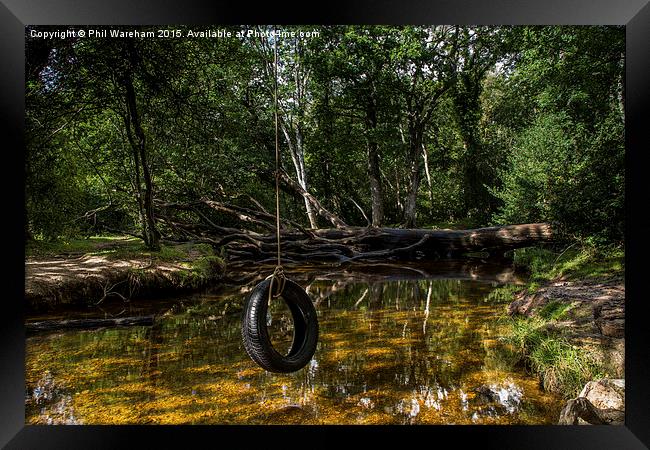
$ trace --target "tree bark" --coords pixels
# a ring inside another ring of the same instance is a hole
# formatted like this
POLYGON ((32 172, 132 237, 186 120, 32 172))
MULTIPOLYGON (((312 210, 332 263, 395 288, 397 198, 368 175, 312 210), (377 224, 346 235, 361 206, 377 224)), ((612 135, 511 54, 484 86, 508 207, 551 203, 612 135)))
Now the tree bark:
MULTIPOLYGON (((308 237, 304 233, 292 232, 281 233, 282 245, 282 257, 285 262, 336 262, 343 263, 361 260, 371 261, 400 260, 435 260, 445 258, 459 257, 468 252, 488 252, 490 256, 501 257, 506 250, 553 242, 554 233, 550 223, 537 223, 464 230, 441 230, 349 227, 342 229, 328 229, 312 230, 313 235, 308 237)), ((252 239, 249 235, 246 242, 242 243, 231 241, 229 245, 236 244, 227 251, 230 255, 229 263, 242 263, 274 261, 276 248, 274 235, 259 235, 252 239), (258 241, 256 245, 251 243, 250 239, 258 241)))
POLYGON ((347 224, 340 219, 340 218, 323 207, 317 199, 303 188, 300 184, 291 179, 285 172, 281 171, 280 172, 281 179, 291 188, 298 193, 312 206, 316 213, 323 217, 338 228, 342 228, 347 227, 347 224))
MULTIPOLYGON (((292 107, 281 108, 278 113, 282 112, 282 117, 280 124, 282 131, 290 151, 299 184, 305 191, 309 190, 305 160, 303 132, 303 126, 306 121, 306 112, 308 108, 308 101, 305 96, 310 78, 309 72, 302 63, 303 54, 299 41, 295 41, 285 62, 289 62, 290 71, 287 75, 293 79, 293 92, 291 92, 291 99, 294 103, 292 107)), ((304 198, 305 209, 311 228, 318 228, 317 215, 311 202, 304 198)), ((274 74, 274 69, 269 72, 274 74)))
POLYGON ((379 161, 378 143, 375 134, 377 126, 377 113, 376 102, 372 94, 367 103, 366 116, 366 133, 367 147, 368 167, 372 204, 372 226, 377 227, 381 227, 383 220, 383 196, 381 182, 381 175, 379 161))
POLYGON ((422 143, 422 136, 423 132, 422 125, 414 119, 410 119, 409 128, 409 150, 408 154, 409 172, 409 182, 407 194, 407 199, 405 207, 405 215, 404 222, 406 228, 413 228, 416 226, 417 198, 421 179, 420 170, 420 159, 422 143))
MULTIPOLYGON (((418 244, 417 250, 424 255, 444 257, 448 254, 456 254, 466 252, 506 250, 514 249, 552 241, 554 236, 553 229, 549 223, 537 223, 535 224, 524 224, 464 230, 395 229, 391 228, 380 228, 375 231, 368 232, 354 240, 355 244, 359 250, 364 252, 399 249, 418 244)), ((354 236, 354 230, 320 230, 315 233, 319 237, 340 238, 347 235, 354 236)))
POLYGON ((426 148, 423 143, 422 148, 424 163, 425 173, 427 180, 428 187, 429 189, 428 194, 430 202, 430 205, 433 206, 433 190, 431 177, 429 169, 428 157, 428 153, 426 148))
MULTIPOLYGON (((293 142, 286 126, 282 123, 281 127, 286 141, 289 148, 299 184, 304 191, 308 191, 308 186, 306 168, 304 158, 304 152, 302 134, 299 126, 297 125, 294 133, 295 137, 295 142, 293 142)), ((311 228, 318 228, 317 221, 317 215, 308 199, 304 197, 304 201, 306 212, 311 228)))
POLYGON ((137 64, 134 45, 132 41, 129 41, 128 52, 129 67, 123 79, 126 95, 126 99, 129 118, 129 133, 132 125, 135 138, 134 140, 131 134, 130 141, 134 151, 134 156, 136 163, 136 181, 139 187, 139 176, 138 161, 142 170, 142 178, 144 182, 144 197, 141 204, 144 216, 143 226, 146 245, 151 249, 156 250, 160 248, 160 234, 156 225, 153 204, 153 183, 147 156, 146 139, 144 131, 142 127, 138 110, 136 96, 132 76, 132 69, 137 64))
POLYGON ((129 111, 123 116, 127 138, 132 150, 134 169, 134 193, 138 209, 138 215, 139 221, 142 227, 142 238, 147 246, 149 245, 149 235, 146 231, 147 225, 145 218, 142 189, 142 185, 140 171, 140 160, 138 146, 134 139, 131 124, 131 117, 129 111))

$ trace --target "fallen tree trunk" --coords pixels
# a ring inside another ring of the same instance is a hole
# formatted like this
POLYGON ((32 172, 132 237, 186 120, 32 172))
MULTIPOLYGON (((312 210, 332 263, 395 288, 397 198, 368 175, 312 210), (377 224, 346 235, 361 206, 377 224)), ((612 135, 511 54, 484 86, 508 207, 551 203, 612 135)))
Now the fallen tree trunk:
POLYGON ((106 327, 131 326, 151 326, 154 322, 154 315, 149 316, 129 317, 101 319, 103 318, 81 319, 58 320, 34 322, 25 324, 26 332, 39 332, 60 330, 69 329, 88 329, 106 327))
MULTIPOLYGON (((400 259, 404 260, 449 258, 472 252, 486 252, 493 256, 498 256, 509 250, 552 242, 554 235, 551 225, 547 223, 536 223, 463 230, 396 229, 392 228, 352 228, 311 230, 314 236, 308 237, 303 233, 295 232, 282 232, 282 259, 287 262, 326 261, 343 263, 362 260, 400 259)), ((247 238, 248 242, 229 242, 230 262, 249 261, 263 262, 272 261, 276 254, 275 235, 260 235, 254 244, 247 238)))
POLYGON ((508 250, 551 241, 553 237, 552 227, 547 223, 539 223, 535 224, 525 224, 464 230, 395 229, 382 228, 361 238, 358 244, 365 246, 368 250, 373 249, 391 250, 418 244, 417 251, 442 256, 447 253, 491 251, 496 250, 508 250))
MULTIPOLYGON (((402 260, 454 258, 470 252, 486 252, 493 256, 503 256, 504 251, 550 242, 554 240, 554 231, 549 223, 521 224, 463 230, 406 229, 397 228, 355 227, 348 226, 335 215, 328 211, 312 196, 303 190, 282 171, 276 173, 283 185, 291 187, 311 202, 318 214, 330 221, 335 228, 307 230, 295 222, 281 219, 281 258, 286 263, 322 262, 335 263, 347 263, 361 260, 365 261, 402 260)), ((159 202, 158 220, 174 233, 174 240, 188 239, 197 242, 207 242, 227 258, 228 264, 235 267, 251 263, 260 264, 277 261, 277 246, 273 216, 254 199, 250 199, 259 210, 202 198, 200 200, 183 203, 159 202), (242 223, 242 229, 223 225, 218 214, 226 214, 242 223)))

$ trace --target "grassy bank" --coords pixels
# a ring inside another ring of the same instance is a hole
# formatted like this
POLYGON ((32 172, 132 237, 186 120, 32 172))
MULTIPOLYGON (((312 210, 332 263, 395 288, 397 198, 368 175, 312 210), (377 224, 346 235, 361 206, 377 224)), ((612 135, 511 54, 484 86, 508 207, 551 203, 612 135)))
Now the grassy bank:
POLYGON ((576 397, 585 384, 589 381, 606 376, 606 371, 589 352, 582 348, 573 345, 564 337, 560 333, 549 331, 548 326, 556 320, 538 316, 530 318, 518 318, 510 319, 508 326, 510 331, 506 339, 519 357, 519 361, 524 363, 529 370, 538 376, 542 385, 546 390, 558 393, 566 398, 576 397))
MULTIPOLYGON (((544 388, 569 398, 576 397, 586 382, 609 375, 589 350, 572 344, 562 331, 562 323, 568 319, 574 304, 565 301, 551 300, 529 317, 525 316, 503 316, 507 328, 505 341, 518 357, 520 363, 524 363, 530 371, 538 375, 544 388)), ((612 247, 597 247, 577 242, 557 251, 540 248, 517 249, 514 253, 514 262, 516 266, 527 271, 530 275, 528 284, 523 287, 505 287, 491 293, 490 301, 511 303, 517 294, 532 295, 543 285, 559 281, 580 281, 589 280, 595 282, 623 278, 624 274, 624 252, 622 248, 612 247)))
POLYGON ((26 246, 26 297, 29 305, 33 307, 63 303, 84 303, 95 304, 110 296, 126 298, 132 298, 182 290, 196 289, 218 280, 225 270, 225 264, 210 245, 188 243, 173 245, 163 245, 159 251, 148 250, 139 239, 123 236, 97 236, 86 239, 73 239, 54 242, 31 241, 26 246))
POLYGON ((605 279, 624 276, 624 251, 622 247, 616 246, 596 246, 581 242, 574 242, 563 249, 556 251, 548 249, 533 247, 514 250, 514 265, 525 270, 530 274, 530 283, 529 288, 533 288, 541 283, 558 280, 599 279, 605 279))

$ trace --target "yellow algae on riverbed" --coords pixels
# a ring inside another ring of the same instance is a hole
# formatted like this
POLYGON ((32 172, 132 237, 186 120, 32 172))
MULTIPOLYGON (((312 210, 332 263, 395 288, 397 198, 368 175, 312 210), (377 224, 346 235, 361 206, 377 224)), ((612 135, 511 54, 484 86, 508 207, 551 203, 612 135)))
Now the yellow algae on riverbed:
POLYGON ((247 357, 241 344, 239 312, 226 313, 220 322, 208 319, 223 308, 223 301, 236 302, 233 298, 207 300, 205 295, 197 302, 158 318, 155 326, 70 332, 29 337, 27 344, 27 423, 140 424, 368 424, 555 423, 562 400, 540 390, 537 379, 508 364, 508 358, 499 352, 499 305, 486 306, 481 300, 493 287, 472 282, 458 282, 434 281, 382 283, 367 299, 367 308, 355 306, 367 286, 360 282, 334 294, 318 307, 320 338, 315 356, 305 368, 292 374, 271 374, 261 369, 247 357), (437 292, 426 304, 428 290, 437 292))

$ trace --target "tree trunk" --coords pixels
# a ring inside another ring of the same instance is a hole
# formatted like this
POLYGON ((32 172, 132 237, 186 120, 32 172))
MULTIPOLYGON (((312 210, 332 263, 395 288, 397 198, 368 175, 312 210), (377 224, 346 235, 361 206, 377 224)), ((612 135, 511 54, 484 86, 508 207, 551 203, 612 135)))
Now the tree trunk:
POLYGON ((396 207, 398 212, 403 213, 404 211, 404 206, 402 202, 401 192, 400 179, 398 169, 396 165, 395 170, 395 194, 396 198, 395 201, 396 207))
POLYGON ((377 227, 381 226, 383 223, 383 216, 384 218, 382 199, 383 198, 381 185, 378 172, 379 162, 375 143, 369 145, 368 151, 369 153, 369 158, 368 165, 372 204, 372 226, 377 227))
MULTIPOLYGON (((304 158, 304 151, 302 148, 302 137, 300 132, 298 141, 299 145, 299 170, 301 177, 301 186, 307 193, 308 191, 307 173, 304 158)), ((314 229, 318 227, 317 214, 313 209, 311 204, 306 197, 304 200, 307 215, 310 223, 310 227, 314 229)))
POLYGON ((409 125, 409 179, 407 198, 405 208, 405 215, 404 222, 406 228, 414 228, 416 225, 417 199, 421 179, 420 170, 420 159, 422 143, 422 130, 420 125, 413 123, 409 125))
MULTIPOLYGON (((303 50, 298 40, 294 42, 286 59, 290 72, 286 74, 293 79, 293 91, 291 97, 294 105, 289 108, 295 108, 291 115, 283 107, 278 113, 283 112, 283 117, 280 123, 282 130, 290 150, 298 182, 304 191, 308 192, 309 188, 304 155, 303 134, 303 126, 307 120, 308 101, 305 96, 310 78, 309 71, 305 69, 302 61, 303 50)), ((305 209, 311 228, 318 228, 317 214, 309 200, 304 198, 305 209)))
POLYGON ((433 190, 431 178, 429 169, 428 156, 427 150, 424 144, 423 143, 422 148, 424 163, 425 173, 429 190, 428 194, 429 194, 430 205, 432 208, 433 204, 433 190))
POLYGON ((378 145, 375 134, 377 124, 377 114, 375 100, 370 98, 366 112, 366 119, 368 170, 370 185, 372 204, 372 226, 377 227, 381 226, 383 219, 383 206, 381 180, 381 175, 379 162, 378 145))
POLYGON ((123 116, 127 137, 132 150, 134 169, 134 193, 138 209, 138 218, 143 230, 142 237, 147 247, 149 244, 149 235, 147 232, 147 222, 145 221, 145 217, 142 190, 142 185, 140 171, 140 160, 138 146, 134 139, 131 124, 131 117, 129 111, 123 116))
MULTIPOLYGON (((313 230, 311 237, 294 231, 282 233, 282 258, 286 263, 317 262, 338 262, 402 260, 433 260, 458 257, 469 252, 486 252, 495 257, 502 257, 507 250, 552 242, 555 235, 550 224, 538 223, 464 230, 440 230, 350 227, 343 229, 327 229, 313 230)), ((275 261, 275 235, 259 235, 254 237, 247 236, 244 243, 229 242, 229 264, 275 261)))
MULTIPOLYGON (((295 142, 293 141, 288 129, 282 121, 281 128, 286 141, 289 148, 299 186, 306 192, 308 192, 308 187, 306 169, 304 159, 304 151, 302 143, 302 134, 297 126, 295 132, 295 142)), ((311 228, 318 228, 316 214, 313 210, 312 205, 307 198, 304 198, 304 202, 306 211, 311 228)))
POLYGON ((463 142, 464 151, 462 159, 463 182, 465 187, 464 196, 465 209, 470 217, 481 221, 488 217, 494 206, 494 201, 486 186, 492 185, 490 170, 494 169, 488 165, 479 166, 480 162, 486 160, 483 150, 483 146, 480 134, 480 127, 481 107, 480 98, 482 90, 482 81, 485 73, 484 69, 471 66, 465 72, 461 72, 452 96, 452 101, 455 112, 455 118, 461 138, 463 142))
MULTIPOLYGON (((390 250, 401 250, 406 247, 417 246, 412 248, 411 257, 416 250, 424 255, 444 257, 450 255, 455 255, 466 252, 493 251, 504 251, 552 241, 554 235, 551 225, 546 223, 536 223, 483 228, 466 230, 395 229, 391 228, 380 228, 373 232, 369 232, 354 239, 354 244, 360 252, 370 252, 390 250)), ((316 236, 332 238, 336 237, 341 238, 347 235, 354 236, 354 230, 318 230, 316 236)))
POLYGON ((310 206, 310 210, 326 219, 336 227, 339 228, 347 227, 347 224, 340 219, 340 218, 323 207, 318 200, 300 185, 290 178, 285 172, 281 171, 280 174, 282 180, 292 189, 301 195, 310 206))
POLYGON ((130 124, 133 128, 135 139, 131 138, 131 144, 133 148, 136 161, 136 173, 140 173, 137 167, 139 155, 139 162, 141 166, 144 184, 144 197, 142 200, 142 205, 144 217, 144 229, 145 243, 150 249, 157 250, 160 248, 160 234, 156 226, 153 205, 153 183, 148 161, 147 154, 145 133, 141 125, 139 112, 137 106, 136 96, 132 78, 132 69, 136 63, 134 44, 129 40, 129 68, 124 78, 124 85, 126 92, 126 98, 130 124))

